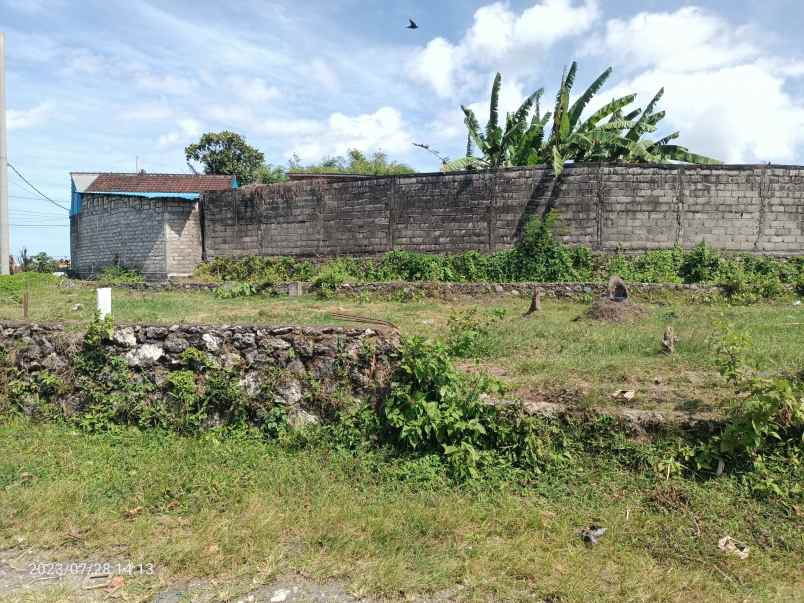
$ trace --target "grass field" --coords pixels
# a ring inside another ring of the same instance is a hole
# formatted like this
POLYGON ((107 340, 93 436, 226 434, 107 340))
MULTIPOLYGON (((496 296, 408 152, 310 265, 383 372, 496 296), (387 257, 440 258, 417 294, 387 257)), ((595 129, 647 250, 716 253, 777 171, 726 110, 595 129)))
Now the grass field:
MULTIPOLYGON (((804 593, 804 523, 799 502, 752 495, 738 473, 706 478, 686 472, 657 471, 662 446, 609 435, 601 448, 578 439, 569 455, 533 474, 489 474, 476 481, 451 481, 437 457, 396 455, 379 446, 347 451, 319 438, 271 441, 243 428, 208 432, 194 438, 124 427, 90 435, 63 423, 39 424, 17 417, 0 418, 0 543, 0 550, 28 560, 109 560, 155 565, 155 575, 127 576, 123 592, 129 601, 151 601, 157 592, 188 577, 205 580, 215 601, 235 601, 258 586, 292 574, 323 584, 334 581, 356 596, 390 600, 532 601, 794 601, 804 593), (718 540, 728 535, 751 547, 746 560, 719 551, 718 540), (593 548, 583 543, 578 531, 594 523, 609 530, 593 548)), ((525 398, 594 406, 622 404, 611 399, 611 391, 627 388, 638 392, 629 406, 718 413, 731 394, 716 370, 715 347, 725 323, 752 337, 751 357, 764 372, 799 371, 804 364, 804 310, 790 298, 747 306, 690 302, 680 297, 644 305, 646 316, 625 325, 582 319, 588 304, 545 300, 541 314, 523 319, 528 300, 506 296, 446 301, 424 299, 401 302, 346 298, 253 297, 223 300, 207 292, 142 292, 114 289, 114 317, 117 322, 176 323, 340 324, 330 313, 343 312, 392 321, 403 333, 448 339, 452 317, 475 309, 482 320, 493 321, 483 354, 459 361, 466 370, 487 369, 525 398), (675 355, 661 354, 659 340, 669 324, 680 338, 675 355)), ((94 290, 32 285, 29 319, 67 321, 71 328, 84 328, 93 315, 94 290)), ((0 574, 0 601, 85 601, 86 591, 44 587, 25 595, 3 591, 0 574)), ((0 319, 20 319, 19 295, 0 295, 0 319)))
POLYGON ((126 591, 132 600, 141 600, 182 575, 216 579, 218 584, 267 582, 290 571, 321 581, 338 579, 353 593, 396 598, 418 594, 425 600, 439 596, 464 600, 625 601, 800 601, 804 555, 800 518, 784 506, 746 498, 730 477, 703 482, 656 478, 602 456, 579 457, 576 462, 523 483, 500 482, 460 486, 448 483, 424 465, 367 453, 355 455, 316 445, 296 451, 241 434, 228 437, 212 433, 197 439, 127 430, 112 434, 86 435, 59 426, 13 421, 0 426, 0 534, 2 541, 46 551, 54 558, 63 560, 113 558, 155 564, 158 574, 127 579, 126 591), (750 544, 748 560, 722 555, 716 544, 726 534, 750 544), (585 546, 576 531, 594 522, 609 529, 596 547, 585 546))
MULTIPOLYGON (((614 324, 586 319, 578 320, 588 305, 563 301, 544 300, 542 313, 527 320, 521 317, 529 301, 504 295, 443 301, 428 299, 398 302, 348 298, 321 300, 311 295, 299 298, 259 296, 219 300, 211 292, 141 291, 114 289, 113 316, 117 322, 173 323, 344 324, 330 315, 336 311, 388 320, 399 326, 402 333, 444 338, 448 332, 450 316, 476 308, 482 318, 500 310, 505 316, 492 326, 493 336, 483 358, 463 360, 466 367, 478 365, 510 384, 512 390, 525 398, 597 406, 614 404, 610 393, 623 388, 637 391, 629 406, 704 413, 716 410, 726 393, 716 369, 714 349, 725 323, 751 335, 753 357, 761 369, 773 372, 790 371, 804 365, 804 305, 793 305, 791 298, 745 306, 733 306, 722 303, 688 303, 683 297, 669 297, 660 303, 644 304, 648 311, 644 318, 628 324, 614 324), (680 341, 673 356, 661 354, 660 339, 666 326, 672 326, 680 341)), ((94 289, 80 287, 66 289, 43 285, 32 288, 29 319, 75 321, 76 329, 90 320, 94 309, 94 289), (75 304, 83 305, 80 311, 71 310, 75 304)), ((7 296, 0 298, 0 319, 21 318, 20 302, 7 296)))

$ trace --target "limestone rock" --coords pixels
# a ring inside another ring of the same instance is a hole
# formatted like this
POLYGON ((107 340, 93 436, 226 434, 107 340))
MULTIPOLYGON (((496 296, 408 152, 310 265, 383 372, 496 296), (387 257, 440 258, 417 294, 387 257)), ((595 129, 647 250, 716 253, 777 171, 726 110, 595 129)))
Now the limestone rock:
POLYGON ((167 335, 168 331, 165 327, 158 327, 152 326, 145 329, 145 334, 148 339, 162 339, 167 335))
POLYGON ((261 346, 272 349, 277 350, 286 350, 291 347, 290 343, 282 339, 276 337, 272 337, 268 336, 262 341, 261 346))
POLYGON ((293 405, 301 401, 303 397, 302 389, 300 383, 294 379, 292 379, 281 384, 276 387, 276 402, 280 404, 293 405))
POLYGON ((207 351, 210 352, 216 352, 220 349, 221 339, 209 333, 204 333, 201 338, 207 351))
POLYGON ((52 351, 42 362, 42 366, 49 370, 53 372, 59 371, 63 369, 67 366, 67 362, 60 356, 56 353, 52 351))
POLYGON ((113 337, 114 342, 122 346, 132 348, 137 345, 137 341, 133 327, 125 327, 115 330, 113 337))
POLYGON ((320 423, 320 418, 302 409, 293 408, 288 413, 288 424, 291 429, 301 429, 311 425, 320 423))
POLYGON ((126 354, 126 359, 130 367, 149 367, 155 365, 164 354, 163 347, 153 344, 147 343, 131 351, 126 354))
POLYGON ((222 365, 225 370, 230 370, 234 369, 238 367, 242 364, 243 360, 239 354, 232 352, 228 352, 221 355, 221 359, 222 365))
POLYGON ((176 353, 181 353, 189 347, 187 340, 174 334, 170 334, 165 341, 164 345, 164 349, 169 352, 176 353))

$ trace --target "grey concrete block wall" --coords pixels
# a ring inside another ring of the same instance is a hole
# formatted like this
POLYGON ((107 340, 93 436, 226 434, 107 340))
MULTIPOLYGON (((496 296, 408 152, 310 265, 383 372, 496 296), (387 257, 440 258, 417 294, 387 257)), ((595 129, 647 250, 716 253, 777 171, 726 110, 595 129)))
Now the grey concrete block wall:
POLYGON ((575 164, 566 166, 561 179, 555 181, 551 170, 542 166, 467 173, 425 174, 350 180, 305 180, 202 194, 201 204, 177 199, 146 199, 122 196, 85 196, 80 214, 71 218, 71 255, 74 269, 82 276, 90 276, 115 261, 142 270, 151 280, 189 273, 205 257, 264 255, 319 257, 378 255, 393 249, 441 253, 475 250, 487 253, 512 247, 530 218, 553 208, 559 217, 559 235, 568 243, 585 245, 599 251, 660 249, 679 245, 689 248, 703 241, 723 250, 785 256, 804 254, 804 167, 735 165, 711 166, 607 164, 575 164))
POLYGON ((446 253, 473 249, 488 252, 512 247, 530 217, 554 208, 560 219, 560 233, 565 242, 586 245, 598 251, 659 249, 680 245, 689 248, 703 241, 723 250, 790 256, 804 253, 804 167, 734 165, 714 166, 607 164, 575 164, 567 166, 558 182, 547 167, 533 167, 469 173, 427 174, 340 181, 313 180, 289 182, 235 191, 205 193, 204 200, 205 257, 257 255, 288 255, 301 257, 378 254, 394 249, 446 253))
POLYGON ((141 271, 148 279, 163 279, 169 276, 190 274, 201 259, 202 247, 200 214, 197 202, 172 198, 146 198, 122 195, 84 195, 80 212, 71 218, 71 268, 81 277, 91 277, 107 266, 118 264, 141 271))

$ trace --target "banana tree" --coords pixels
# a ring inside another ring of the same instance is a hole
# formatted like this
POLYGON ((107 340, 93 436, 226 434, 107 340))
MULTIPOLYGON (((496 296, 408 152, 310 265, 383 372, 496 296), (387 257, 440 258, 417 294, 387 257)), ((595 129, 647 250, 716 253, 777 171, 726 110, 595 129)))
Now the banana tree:
POLYGON ((611 100, 586 119, 582 119, 583 111, 611 76, 612 67, 605 69, 573 103, 569 102, 577 71, 577 63, 573 62, 568 70, 562 76, 553 111, 541 115, 539 103, 544 89, 539 89, 526 99, 516 112, 507 115, 504 129, 499 126, 499 111, 498 107, 501 76, 497 72, 491 91, 489 120, 483 132, 473 111, 463 106, 470 144, 466 157, 446 163, 443 167, 446 171, 468 169, 503 167, 518 165, 551 164, 557 178, 562 172, 564 163, 569 161, 682 162, 708 164, 719 162, 714 159, 693 153, 684 147, 668 143, 678 137, 678 131, 654 141, 643 137, 657 130, 657 125, 665 116, 665 111, 656 111, 656 107, 664 92, 661 88, 644 109, 637 108, 624 113, 637 97, 633 93, 611 100), (482 156, 476 158, 469 153, 472 141, 482 156))
POLYGON ((544 90, 540 89, 528 96, 515 112, 506 115, 504 128, 499 126, 499 96, 501 84, 501 74, 497 73, 492 84, 489 109, 489 119, 483 131, 473 110, 465 106, 461 106, 465 116, 464 122, 468 131, 467 156, 445 164, 444 168, 448 171, 463 169, 508 167, 512 165, 516 150, 527 130, 528 118, 534 105, 538 102, 544 90), (471 156, 472 143, 483 156, 480 157, 471 156))

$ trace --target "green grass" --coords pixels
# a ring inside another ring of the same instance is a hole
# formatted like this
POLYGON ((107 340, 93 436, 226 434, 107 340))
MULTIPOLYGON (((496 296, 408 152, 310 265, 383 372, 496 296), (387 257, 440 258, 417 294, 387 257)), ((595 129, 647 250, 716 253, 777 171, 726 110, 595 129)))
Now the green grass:
MULTIPOLYGON (((467 368, 479 363, 525 397, 587 405, 612 405, 611 393, 620 389, 634 389, 638 393, 628 406, 685 411, 716 411, 727 392, 716 369, 713 345, 720 335, 719 323, 732 323, 753 337, 752 355, 762 369, 774 372, 791 371, 804 365, 804 305, 794 306, 790 298, 746 306, 734 306, 719 302, 691 303, 683 297, 671 297, 649 304, 646 318, 623 325, 576 319, 583 314, 586 304, 545 300, 542 313, 529 319, 520 318, 529 303, 524 299, 508 297, 464 298, 453 301, 422 299, 403 302, 338 298, 323 301, 312 296, 297 298, 257 296, 219 300, 211 292, 147 291, 113 289, 114 320, 121 322, 172 323, 178 322, 286 324, 346 324, 330 316, 331 312, 343 312, 388 320, 399 326, 402 333, 444 338, 451 313, 476 308, 482 313, 505 310, 505 318, 497 324, 493 352, 485 358, 463 361, 467 368), (676 355, 666 356, 660 352, 661 334, 671 324, 679 338, 676 355)), ((47 283, 32 287, 30 319, 76 321, 73 328, 83 328, 94 312, 94 289, 79 287, 64 290, 47 283), (77 303, 83 304, 80 312, 70 310, 77 303)), ((0 319, 20 319, 20 304, 13 297, 0 295, 0 319)))
POLYGON ((424 465, 365 451, 357 456, 318 444, 295 450, 240 433, 226 437, 214 432, 196 439, 130 429, 103 435, 86 435, 57 424, 39 425, 13 419, 0 425, 0 536, 5 543, 22 537, 26 546, 66 559, 93 558, 113 550, 117 558, 156 563, 160 577, 130 579, 126 588, 144 599, 162 584, 182 576, 269 582, 276 575, 295 570, 318 580, 341 579, 352 592, 393 596, 450 592, 460 600, 531 600, 553 596, 563 601, 671 600, 675 601, 792 600, 801 593, 800 570, 804 555, 800 520, 785 506, 748 499, 730 477, 701 483, 673 477, 669 482, 621 465, 615 457, 586 456, 524 484, 503 481, 455 486, 424 465), (726 557, 717 549, 717 539, 728 534, 749 544, 752 553, 747 561, 726 557), (594 522, 610 530, 593 549, 584 545, 575 531, 594 522), (65 541, 67 532, 80 533, 81 542, 65 541))

